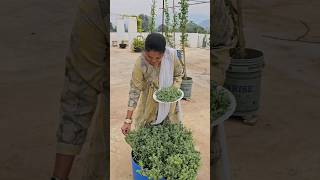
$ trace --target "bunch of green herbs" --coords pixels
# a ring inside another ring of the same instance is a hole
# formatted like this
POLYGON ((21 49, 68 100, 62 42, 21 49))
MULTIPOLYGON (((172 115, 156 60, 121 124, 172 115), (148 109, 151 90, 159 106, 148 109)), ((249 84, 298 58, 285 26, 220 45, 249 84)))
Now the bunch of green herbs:
POLYGON ((230 104, 230 101, 228 97, 226 92, 220 87, 215 83, 213 82, 211 82, 211 91, 210 96, 211 110, 210 115, 211 113, 211 120, 215 121, 220 117, 225 114, 230 104))
POLYGON ((179 89, 175 87, 171 86, 172 87, 164 88, 163 88, 157 91, 156 95, 158 100, 160 100, 162 102, 173 102, 180 98, 182 95, 181 91, 179 91, 179 89))

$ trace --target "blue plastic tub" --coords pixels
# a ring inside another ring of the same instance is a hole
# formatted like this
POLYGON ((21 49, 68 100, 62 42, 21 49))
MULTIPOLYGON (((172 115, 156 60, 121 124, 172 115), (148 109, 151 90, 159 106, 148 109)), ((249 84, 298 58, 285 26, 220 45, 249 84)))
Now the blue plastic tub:
POLYGON ((142 169, 141 168, 132 158, 132 167, 133 179, 136 180, 148 180, 148 177, 143 176, 138 173, 137 171, 142 169))
MULTIPOLYGON (((140 175, 137 171, 142 169, 141 168, 132 158, 132 167, 133 179, 136 180, 149 180, 148 177, 140 175)), ((160 180, 164 180, 166 179, 162 179, 160 180)))

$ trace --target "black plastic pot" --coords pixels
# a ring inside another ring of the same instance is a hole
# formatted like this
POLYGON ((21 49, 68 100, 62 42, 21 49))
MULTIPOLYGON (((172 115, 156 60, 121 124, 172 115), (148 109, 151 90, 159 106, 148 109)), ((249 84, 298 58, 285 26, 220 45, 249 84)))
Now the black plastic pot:
POLYGON ((134 48, 134 52, 142 52, 142 48, 134 48))
POLYGON ((121 49, 125 49, 127 46, 127 44, 119 44, 119 46, 121 49))

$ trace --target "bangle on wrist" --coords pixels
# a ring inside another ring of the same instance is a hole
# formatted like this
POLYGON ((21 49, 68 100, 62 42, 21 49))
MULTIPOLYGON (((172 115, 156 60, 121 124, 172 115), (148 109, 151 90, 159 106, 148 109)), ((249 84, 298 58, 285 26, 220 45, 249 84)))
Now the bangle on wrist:
POLYGON ((124 122, 128 124, 132 124, 132 119, 126 118, 124 122))

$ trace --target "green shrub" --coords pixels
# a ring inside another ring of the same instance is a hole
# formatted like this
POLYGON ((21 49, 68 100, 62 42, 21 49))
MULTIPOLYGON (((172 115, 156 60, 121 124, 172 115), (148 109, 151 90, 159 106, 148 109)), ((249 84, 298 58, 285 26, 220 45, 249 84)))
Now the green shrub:
POLYGON ((132 152, 134 161, 137 162, 142 169, 139 173, 144 176, 146 176, 155 180, 158 180, 164 177, 168 180, 195 180, 200 164, 200 153, 195 150, 191 131, 187 130, 182 124, 173 124, 165 123, 162 125, 152 126, 138 129, 130 132, 126 138, 126 142, 132 147, 132 152))

